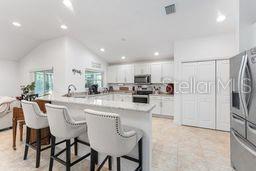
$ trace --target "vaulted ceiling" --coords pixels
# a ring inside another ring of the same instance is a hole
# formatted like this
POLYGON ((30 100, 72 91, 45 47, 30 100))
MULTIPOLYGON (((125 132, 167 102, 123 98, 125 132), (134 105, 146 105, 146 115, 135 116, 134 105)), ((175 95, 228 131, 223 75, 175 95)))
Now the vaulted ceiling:
POLYGON ((110 63, 116 63, 121 61, 121 56, 126 56, 126 62, 144 60, 151 60, 171 58, 173 55, 173 45, 176 40, 216 34, 230 32, 234 31, 236 10, 234 0, 138 0, 70 0, 73 5, 73 11, 69 10, 63 5, 62 0, 0 0, 0 58, 16 60, 20 59, 32 49, 42 42, 46 40, 62 36, 70 36, 80 41, 87 47, 110 63), (170 15, 165 15, 164 6, 176 3, 177 13, 170 15), (222 23, 217 23, 216 18, 219 12, 223 13, 228 18, 222 23), (22 27, 17 28, 12 25, 13 21, 21 22, 22 27), (68 26, 67 30, 60 29, 60 24, 64 24, 68 26), (104 48, 106 52, 101 52, 99 48, 104 48), (155 51, 159 52, 159 56, 154 55, 155 51))

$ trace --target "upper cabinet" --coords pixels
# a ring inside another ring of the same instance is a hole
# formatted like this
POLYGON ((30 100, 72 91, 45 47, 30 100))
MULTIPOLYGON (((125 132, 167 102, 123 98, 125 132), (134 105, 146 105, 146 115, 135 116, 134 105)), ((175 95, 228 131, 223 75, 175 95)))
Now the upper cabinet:
POLYGON ((154 83, 168 83, 173 82, 173 74, 174 70, 173 66, 173 62, 168 62, 148 63, 141 63, 122 65, 112 65, 108 67, 107 74, 107 83, 134 83, 134 76, 137 75, 144 75, 151 74, 151 82, 154 83))
POLYGON ((108 67, 107 76, 107 82, 110 83, 134 83, 134 65, 130 64, 132 65, 113 65, 108 67))
POLYGON ((118 66, 114 65, 112 66, 108 66, 107 71, 107 83, 117 83, 117 74, 118 66))
POLYGON ((152 63, 150 69, 151 67, 151 82, 154 83, 168 83, 173 82, 173 74, 174 70, 173 66, 173 62, 166 62, 162 63, 152 63))
POLYGON ((134 75, 145 75, 150 74, 150 64, 144 63, 142 64, 135 64, 134 69, 134 75))

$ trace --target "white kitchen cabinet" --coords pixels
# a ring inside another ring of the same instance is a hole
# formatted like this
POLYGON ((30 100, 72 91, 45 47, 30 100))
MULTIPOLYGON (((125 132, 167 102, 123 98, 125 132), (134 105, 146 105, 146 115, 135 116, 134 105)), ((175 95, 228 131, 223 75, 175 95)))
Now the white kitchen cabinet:
POLYGON ((174 106, 174 102, 172 97, 162 97, 161 104, 162 102, 161 106, 162 108, 161 113, 162 115, 171 116, 169 115, 173 116, 174 106))
POLYGON ((134 74, 137 75, 145 75, 150 74, 150 64, 146 63, 142 63, 144 64, 135 64, 134 67, 134 74))
POLYGON ((195 126, 199 127, 215 129, 215 71, 215 61, 208 61, 206 62, 183 63, 182 75, 182 80, 190 83, 191 79, 195 79, 196 83, 194 88, 190 87, 195 85, 190 85, 189 89, 185 90, 182 95, 182 107, 183 105, 182 114, 182 124, 185 125, 195 126), (190 92, 191 89, 196 91, 190 92))
POLYGON ((132 95, 130 94, 114 94, 114 101, 128 102, 132 102, 132 95))
POLYGON ((134 65, 126 65, 125 68, 124 73, 125 71, 125 83, 134 83, 134 65))
POLYGON ((174 81, 174 67, 173 62, 165 62, 167 63, 163 63, 162 66, 162 71, 161 82, 165 83, 169 83, 174 81))
POLYGON ((117 74, 117 83, 134 83, 134 65, 120 65, 116 68, 118 68, 116 72, 117 74))
POLYGON ((151 64, 151 82, 154 83, 161 83, 162 81, 162 64, 160 63, 155 63, 151 64))
POLYGON ((153 63, 150 65, 151 71, 151 82, 154 83, 169 83, 173 82, 173 70, 174 72, 173 63, 171 62, 164 62, 160 63, 153 63))
POLYGON ((216 124, 216 129, 225 131, 229 131, 230 129, 230 85, 227 83, 229 83, 230 75, 230 65, 229 60, 219 60, 221 61, 217 61, 216 66, 217 70, 216 72, 216 76, 218 81, 221 81, 222 84, 218 84, 218 90, 216 94, 217 100, 217 106, 216 117, 217 121, 216 124))
POLYGON ((150 95, 150 104, 156 105, 157 106, 153 109, 152 114, 154 114, 156 116, 166 116, 170 117, 173 116, 173 112, 174 110, 173 106, 174 104, 173 97, 164 95, 160 95, 154 96, 156 95, 150 95))
POLYGON ((156 107, 152 110, 152 114, 161 114, 161 103, 162 101, 160 96, 150 96, 150 104, 156 105, 154 106, 156 107))
POLYGON ((118 74, 118 66, 114 65, 112 66, 108 66, 107 71, 107 83, 117 83, 117 78, 118 80, 117 76, 118 78, 117 72, 118 74))

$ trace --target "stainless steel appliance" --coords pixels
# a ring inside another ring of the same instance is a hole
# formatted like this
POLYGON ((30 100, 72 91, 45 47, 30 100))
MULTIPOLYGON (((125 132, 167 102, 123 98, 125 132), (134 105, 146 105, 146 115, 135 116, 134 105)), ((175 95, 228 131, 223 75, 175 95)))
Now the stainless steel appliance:
POLYGON ((230 59, 230 74, 232 81, 231 111, 231 130, 230 137, 231 159, 231 163, 233 167, 236 171, 250 171, 255 170, 256 166, 256 48, 249 50, 244 52, 230 59))
POLYGON ((137 94, 133 94, 133 102, 136 103, 149 103, 149 94, 151 94, 154 92, 151 90, 140 90, 135 93, 137 94))
POLYGON ((134 78, 134 83, 137 84, 151 84, 151 75, 135 75, 134 78))

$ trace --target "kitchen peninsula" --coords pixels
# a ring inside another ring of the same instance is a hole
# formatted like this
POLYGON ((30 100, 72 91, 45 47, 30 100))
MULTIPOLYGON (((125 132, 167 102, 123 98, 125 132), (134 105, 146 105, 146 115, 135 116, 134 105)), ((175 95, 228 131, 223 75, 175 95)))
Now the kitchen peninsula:
MULTIPOLYGON (((59 94, 47 95, 49 96, 40 97, 39 100, 49 101, 53 104, 59 105, 63 105, 68 107, 74 119, 81 120, 85 119, 84 109, 90 109, 107 112, 116 113, 120 115, 121 121, 123 125, 126 125, 141 129, 144 133, 143 142, 143 170, 151 171, 152 157, 152 111, 156 105, 137 103, 127 102, 106 100, 102 97, 111 96, 111 94, 95 95, 98 98, 93 98, 90 95, 82 97, 76 98, 78 97, 66 97, 59 94)), ((134 163, 124 159, 122 159, 122 171, 128 171, 133 170, 137 167, 137 163, 134 163)), ((79 150, 78 154, 81 155, 89 151, 89 149, 83 146, 79 146, 79 150)), ((130 155, 137 158, 137 146, 130 155)), ((106 157, 102 154, 99 154, 99 160, 102 161, 106 157)), ((115 161, 117 160, 113 160, 114 170, 116 165, 115 161)), ((86 137, 78 137, 83 139, 86 137)))

